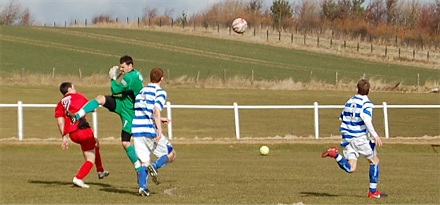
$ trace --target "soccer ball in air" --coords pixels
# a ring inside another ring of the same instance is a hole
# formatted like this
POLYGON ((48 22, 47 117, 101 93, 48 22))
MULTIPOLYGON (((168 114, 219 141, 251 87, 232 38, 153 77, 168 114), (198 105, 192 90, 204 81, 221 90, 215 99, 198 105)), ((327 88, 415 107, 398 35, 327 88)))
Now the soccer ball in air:
POLYGON ((267 146, 261 146, 260 149, 260 154, 263 155, 268 155, 269 153, 269 147, 267 146))
POLYGON ((232 23, 232 30, 237 33, 240 34, 244 33, 247 29, 247 23, 245 19, 241 18, 236 18, 232 23))

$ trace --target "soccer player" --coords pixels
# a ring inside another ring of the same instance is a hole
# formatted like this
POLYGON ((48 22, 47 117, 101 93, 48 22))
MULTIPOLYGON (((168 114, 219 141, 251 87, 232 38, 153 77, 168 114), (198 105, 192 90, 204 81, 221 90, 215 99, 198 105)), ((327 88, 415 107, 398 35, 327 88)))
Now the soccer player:
POLYGON ((85 161, 74 178, 73 179, 74 184, 82 188, 89 188, 89 186, 82 181, 89 173, 95 163, 98 174, 98 178, 101 179, 109 175, 109 171, 104 170, 101 159, 98 139, 94 138, 94 134, 84 116, 74 123, 71 123, 70 118, 66 115, 66 111, 70 110, 72 113, 78 110, 89 100, 82 94, 77 92, 73 84, 69 82, 64 82, 59 87, 61 94, 62 92, 63 98, 58 103, 55 109, 55 117, 57 121, 59 131, 62 137, 61 149, 68 149, 68 135, 73 142, 80 144, 85 161))
MULTIPOLYGON (((121 139, 123 147, 128 157, 135 167, 136 171, 138 171, 140 167, 140 163, 136 155, 134 148, 131 144, 131 127, 134 114, 134 101, 135 97, 143 87, 143 75, 133 67, 134 63, 132 57, 125 55, 120 58, 119 70, 121 73, 110 73, 111 83, 111 91, 112 95, 107 96, 99 95, 94 99, 90 101, 82 108, 74 114, 72 113, 68 113, 71 117, 72 121, 76 121, 88 113, 93 111, 101 105, 106 108, 111 112, 113 112, 119 115, 122 123, 121 139), (116 80, 123 74, 123 79, 119 82, 116 80)), ((118 71, 117 69, 112 71, 118 71)))
POLYGON ((386 194, 382 193, 377 189, 380 171, 379 170, 379 159, 377 155, 376 145, 378 146, 382 146, 382 140, 376 132, 372 123, 373 112, 374 104, 369 100, 368 96, 370 89, 370 84, 366 79, 361 79, 357 84, 357 94, 352 97, 345 103, 345 107, 339 117, 341 122, 340 129, 342 136, 341 145, 343 148, 344 155, 339 154, 336 146, 329 148, 322 153, 322 157, 330 157, 335 159, 340 168, 349 173, 356 171, 357 160, 361 154, 367 159, 370 164, 369 173, 369 181, 370 181, 368 197, 371 198, 382 198, 387 196, 386 194))
POLYGON ((148 187, 148 175, 150 174, 153 180, 156 184, 160 184, 157 178, 157 169, 158 169, 173 161, 176 156, 175 150, 171 144, 162 133, 162 128, 161 123, 168 123, 169 119, 161 117, 161 112, 166 101, 167 95, 166 91, 160 87, 163 80, 163 70, 160 68, 153 68, 150 73, 150 83, 143 88, 136 97, 135 106, 135 115, 132 126, 133 140, 137 156, 140 160, 142 165, 138 175, 139 195, 144 196, 149 196, 150 193, 148 187), (152 152, 157 157, 156 161, 150 164, 150 156, 152 152))

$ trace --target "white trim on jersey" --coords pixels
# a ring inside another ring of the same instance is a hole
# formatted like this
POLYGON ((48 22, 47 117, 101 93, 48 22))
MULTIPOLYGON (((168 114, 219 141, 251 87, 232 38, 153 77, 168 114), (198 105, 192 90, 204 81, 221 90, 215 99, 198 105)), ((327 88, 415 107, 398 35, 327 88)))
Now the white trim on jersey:
POLYGON ((133 137, 155 137, 157 132, 156 127, 154 121, 153 111, 154 107, 158 107, 162 110, 166 101, 167 94, 165 90, 161 88, 158 84, 150 83, 142 89, 136 97, 134 107, 135 111, 135 115, 132 124, 132 133, 133 137))
POLYGON ((341 146, 345 146, 350 143, 352 139, 357 137, 368 136, 368 132, 367 127, 365 123, 368 119, 372 119, 374 105, 369 99, 367 95, 361 95, 357 94, 349 99, 345 104, 345 107, 342 112, 340 116, 341 124, 340 129, 342 136, 341 146))

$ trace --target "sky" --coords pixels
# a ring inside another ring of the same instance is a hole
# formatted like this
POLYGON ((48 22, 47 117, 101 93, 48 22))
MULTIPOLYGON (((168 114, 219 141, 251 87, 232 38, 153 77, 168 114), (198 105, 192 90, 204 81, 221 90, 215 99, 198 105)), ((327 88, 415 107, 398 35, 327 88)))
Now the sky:
MULTIPOLYGON (((45 23, 70 21, 75 20, 83 21, 85 18, 90 20, 94 17, 101 14, 109 14, 113 17, 123 19, 127 18, 132 19, 136 19, 142 16, 144 8, 157 8, 162 15, 164 11, 173 9, 173 16, 179 16, 183 11, 188 14, 197 13, 204 10, 210 6, 222 0, 12 0, 18 3, 24 8, 28 8, 33 18, 39 23, 43 24, 45 23)), ((0 0, 0 2, 8 2, 11 0, 0 0)))
MULTIPOLYGON (((18 3, 24 8, 28 8, 36 24, 47 24, 67 22, 71 22, 75 20, 82 21, 86 19, 90 20, 97 15, 106 14, 110 14, 112 17, 122 19, 137 19, 138 17, 142 17, 143 11, 146 7, 151 8, 155 8, 159 10, 159 14, 163 14, 167 10, 173 10, 173 18, 178 17, 183 11, 189 16, 206 10, 216 3, 227 1, 225 0, 0 0, 0 4, 4 4, 13 1, 18 3)), ((264 6, 269 6, 274 0, 262 0, 264 6)), ((417 0, 415 1, 425 2, 434 1, 436 0, 417 0)), ((301 0, 288 0, 291 2, 299 1, 301 0)))

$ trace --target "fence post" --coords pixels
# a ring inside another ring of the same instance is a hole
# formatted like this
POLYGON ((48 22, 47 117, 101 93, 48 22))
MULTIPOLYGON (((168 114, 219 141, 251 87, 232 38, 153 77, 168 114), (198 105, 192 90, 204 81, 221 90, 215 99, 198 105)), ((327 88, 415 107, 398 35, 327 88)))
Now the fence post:
POLYGON ((266 41, 269 42, 269 30, 267 30, 266 33, 266 41))
POLYGON ((385 135, 386 139, 389 139, 389 134, 388 119, 387 107, 387 103, 385 102, 383 102, 383 106, 384 118, 384 123, 385 135))
POLYGON ((98 122, 97 111, 96 109, 93 113, 92 111, 92 118, 93 126, 93 130, 95 138, 98 138, 98 122))
POLYGON ((319 48, 320 45, 318 44, 320 43, 319 40, 320 40, 318 35, 317 40, 317 47, 319 48))
POLYGON ((235 123, 235 127, 236 139, 239 140, 240 138, 240 133, 239 118, 238 109, 238 105, 235 101, 233 104, 234 108, 235 123))
POLYGON ((418 72, 417 77, 417 91, 419 91, 420 83, 420 75, 418 72))
POLYGON ((319 122, 318 107, 318 103, 316 102, 314 102, 314 117, 315 133, 315 139, 319 139, 319 122))
POLYGON ((171 108, 171 104, 168 100, 166 104, 167 108, 167 117, 169 120, 167 127, 168 129, 168 137, 171 141, 173 137, 172 130, 172 122, 171 118, 172 120, 171 108))
POLYGON ((23 112, 22 101, 18 101, 17 104, 18 120, 18 137, 19 141, 22 141, 23 139, 23 112))

